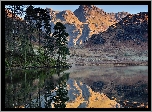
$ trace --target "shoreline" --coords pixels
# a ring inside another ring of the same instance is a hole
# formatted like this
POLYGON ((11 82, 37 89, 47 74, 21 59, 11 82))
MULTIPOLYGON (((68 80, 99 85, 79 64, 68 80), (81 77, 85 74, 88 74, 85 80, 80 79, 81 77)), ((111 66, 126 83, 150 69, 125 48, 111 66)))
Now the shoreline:
POLYGON ((121 62, 117 63, 86 63, 88 64, 84 63, 76 63, 73 65, 78 66, 96 66, 107 65, 115 67, 121 67, 134 66, 148 66, 148 62, 134 62, 130 63, 130 62, 127 63, 121 62))

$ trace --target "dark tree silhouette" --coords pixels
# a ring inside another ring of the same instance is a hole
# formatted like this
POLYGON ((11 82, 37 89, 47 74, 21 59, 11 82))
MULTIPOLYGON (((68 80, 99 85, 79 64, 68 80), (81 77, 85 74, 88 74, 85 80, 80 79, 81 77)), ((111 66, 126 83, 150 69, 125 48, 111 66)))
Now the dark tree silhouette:
MULTIPOLYGON (((52 36, 55 38, 55 48, 57 55, 58 53, 57 59, 59 63, 61 61, 64 62, 66 61, 66 55, 70 54, 69 53, 69 50, 67 44, 67 39, 66 39, 69 35, 70 34, 66 33, 65 29, 67 28, 61 23, 59 22, 58 21, 54 27, 55 32, 54 32, 52 36)), ((60 63, 57 64, 60 66, 60 63)))

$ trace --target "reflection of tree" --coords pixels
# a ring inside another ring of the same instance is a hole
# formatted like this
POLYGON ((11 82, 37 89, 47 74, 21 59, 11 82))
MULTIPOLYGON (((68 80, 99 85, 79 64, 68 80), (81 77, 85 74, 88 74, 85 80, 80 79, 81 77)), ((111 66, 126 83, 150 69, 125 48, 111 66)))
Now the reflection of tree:
POLYGON ((53 98, 52 91, 50 91, 55 89, 55 85, 52 81, 48 80, 50 81, 45 81, 45 87, 44 85, 45 92, 44 96, 45 100, 45 108, 50 108, 53 98))
MULTIPOLYGON (((10 104, 13 104, 13 98, 15 97, 12 97, 13 91, 13 85, 8 85, 10 84, 5 83, 5 108, 9 108, 7 107, 12 108, 13 108, 13 105, 10 104)), ((12 75, 9 71, 6 73, 10 73, 10 78, 12 82, 12 75)))
POLYGON ((66 107, 65 102, 69 100, 69 97, 67 97, 68 91, 66 88, 67 87, 66 82, 68 78, 68 75, 70 74, 64 74, 63 76, 59 78, 58 83, 57 90, 56 91, 56 95, 53 100, 54 100, 54 107, 57 108, 65 108, 66 107))
POLYGON ((53 78, 53 74, 55 74, 55 70, 54 69, 46 70, 38 70, 18 71, 20 72, 14 71, 7 71, 6 74, 5 93, 5 108, 18 108, 22 107, 29 108, 42 108, 42 100, 44 101, 44 106, 43 108, 51 108, 51 104, 53 100, 55 102, 54 106, 56 107, 54 108, 64 108, 65 106, 65 102, 69 99, 65 96, 67 95, 66 84, 66 80, 68 79, 68 75, 70 74, 64 74, 61 76, 56 80, 53 78), (43 99, 42 98, 42 96, 44 96, 43 99), (59 89, 54 89, 57 88, 59 89), (57 94, 52 94, 55 93, 57 94), (21 77, 22 75, 22 79, 21 77))
POLYGON ((28 102, 29 102, 28 98, 31 93, 31 91, 34 91, 34 87, 32 86, 31 86, 33 81, 33 77, 29 77, 29 76, 31 72, 24 72, 24 75, 22 71, 18 72, 10 71, 12 72, 6 72, 7 74, 7 78, 5 86, 5 108, 19 108, 19 106, 24 105, 28 102), (20 80, 16 80, 14 79, 19 79, 20 77, 19 73, 20 74, 22 75, 22 80, 18 81, 20 80), (13 74, 17 74, 14 77, 12 76, 11 75, 13 74), (10 75, 10 78, 9 76, 10 75))

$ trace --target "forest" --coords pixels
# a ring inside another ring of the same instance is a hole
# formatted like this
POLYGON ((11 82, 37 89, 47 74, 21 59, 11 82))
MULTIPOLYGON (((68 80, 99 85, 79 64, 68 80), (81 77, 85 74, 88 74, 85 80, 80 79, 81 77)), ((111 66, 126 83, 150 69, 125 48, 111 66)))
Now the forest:
POLYGON ((69 68, 69 64, 67 62, 66 56, 70 54, 67 44, 67 38, 69 34, 65 31, 66 27, 60 22, 57 22, 53 29, 54 29, 54 32, 51 32, 50 17, 46 9, 39 8, 35 8, 31 5, 27 6, 23 5, 7 5, 5 8, 5 108, 51 108, 52 101, 54 101, 54 108, 65 108, 65 102, 68 100, 66 86, 66 81, 68 78, 69 73, 59 74, 63 71, 69 68), (53 79, 53 74, 58 75, 58 80, 57 78, 55 82, 53 79), (45 100, 44 106, 42 105, 41 97, 45 100), (52 95, 55 91, 56 95, 52 95), (22 16, 24 16, 24 19, 21 19, 22 16))
POLYGON ((5 9, 5 67, 8 69, 20 68, 18 69, 27 68, 34 68, 53 67, 57 67, 61 65, 64 66, 68 66, 66 62, 66 56, 69 55, 69 50, 67 46, 67 41, 68 33, 65 32, 66 27, 61 23, 59 22, 58 21, 54 27, 54 32, 51 32, 51 28, 50 21, 51 19, 46 9, 39 8, 35 8, 31 5, 27 6, 23 5, 8 5, 5 9), (25 16, 24 19, 20 19, 21 16, 25 16))

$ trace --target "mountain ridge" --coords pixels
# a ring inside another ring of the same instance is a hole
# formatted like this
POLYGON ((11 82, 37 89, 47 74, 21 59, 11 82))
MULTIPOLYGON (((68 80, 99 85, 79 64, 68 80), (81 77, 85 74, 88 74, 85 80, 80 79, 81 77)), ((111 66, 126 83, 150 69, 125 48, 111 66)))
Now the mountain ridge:
MULTIPOLYGON (((53 27, 55 23, 58 22, 58 21, 63 23, 66 27, 66 30, 68 34, 69 32, 69 36, 68 40, 69 42, 68 47, 81 44, 86 40, 91 37, 91 35, 104 31, 110 26, 114 24, 118 21, 119 21, 122 16, 119 15, 121 15, 125 16, 130 13, 126 12, 124 12, 116 14, 115 15, 109 14, 103 11, 103 9, 101 9, 93 5, 80 5, 78 9, 77 9, 73 12, 69 10, 59 11, 54 11, 54 13, 50 13, 51 18, 54 18, 51 20, 51 24, 53 27), (85 33, 87 34, 84 34, 85 33)), ((52 12, 53 11, 47 8, 48 11, 52 12)), ((53 33, 53 28, 52 31, 53 33)))
MULTIPOLYGON (((71 10, 57 11, 54 10, 50 8, 46 8, 49 12, 51 19, 50 24, 51 22, 51 31, 54 32, 53 26, 54 27, 57 21, 58 22, 62 22, 66 27, 66 31, 69 35, 68 40, 68 47, 72 47, 76 45, 81 45, 87 40, 96 35, 105 34, 107 34, 103 32, 107 32, 110 34, 109 32, 114 32, 115 27, 121 26, 126 27, 120 22, 123 21, 124 21, 123 18, 129 15, 133 15, 132 14, 122 11, 124 12, 112 13, 107 13, 103 11, 104 10, 97 7, 98 6, 90 5, 80 5, 73 13, 71 10), (81 18, 82 17, 84 18, 81 18)), ((105 39, 98 41, 104 42, 104 40, 108 41, 106 37, 105 39)), ((45 28, 42 28, 42 32, 44 29, 45 28)), ((144 34, 147 35, 149 34, 144 34)), ((142 22, 142 19, 141 20, 142 22)), ((43 41, 43 38, 42 39, 43 41)))
POLYGON ((138 44, 138 45, 144 42, 147 42, 148 40, 148 13, 144 12, 144 13, 142 12, 135 14, 130 14, 128 15, 119 22, 114 25, 110 26, 105 32, 101 32, 98 34, 93 34, 89 41, 93 44, 94 42, 94 44, 98 43, 99 44, 104 44, 99 40, 106 40, 106 43, 112 46, 117 44, 118 43, 123 42, 127 42, 127 41, 135 43, 133 44, 138 44))

